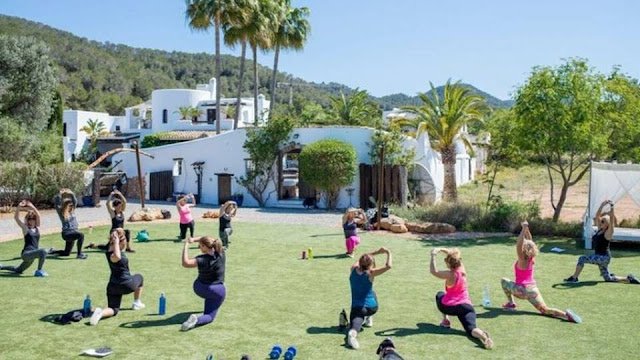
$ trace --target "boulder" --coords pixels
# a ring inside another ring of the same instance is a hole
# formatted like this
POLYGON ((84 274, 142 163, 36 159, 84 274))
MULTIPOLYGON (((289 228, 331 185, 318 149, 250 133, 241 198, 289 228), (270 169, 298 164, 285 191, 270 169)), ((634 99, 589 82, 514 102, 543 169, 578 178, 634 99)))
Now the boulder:
POLYGON ((206 212, 205 212, 202 217, 205 218, 210 218, 214 219, 219 218, 219 210, 210 210, 206 212))
POLYGON ((153 208, 146 208, 135 211, 131 216, 128 221, 132 222, 145 221, 150 221, 159 219, 163 219, 165 218, 163 214, 161 209, 153 208))
POLYGON ((405 225, 406 224, 392 224, 390 227, 390 231, 392 231, 394 233, 405 233, 409 231, 405 225))
POLYGON ((406 226, 409 231, 416 233, 433 234, 437 234, 452 233, 456 231, 455 226, 445 223, 432 223, 429 222, 425 223, 406 223, 406 226))

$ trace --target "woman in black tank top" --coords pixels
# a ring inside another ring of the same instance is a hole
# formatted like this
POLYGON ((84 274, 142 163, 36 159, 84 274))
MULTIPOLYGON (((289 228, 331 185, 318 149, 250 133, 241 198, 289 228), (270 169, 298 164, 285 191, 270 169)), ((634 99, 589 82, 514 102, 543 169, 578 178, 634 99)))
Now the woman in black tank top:
POLYGON ((611 260, 610 245, 617 222, 614 211, 614 203, 609 200, 605 200, 600 206, 597 211, 594 220, 598 228, 592 239, 594 251, 594 255, 584 255, 579 258, 573 275, 563 281, 570 282, 578 282, 578 278, 585 264, 595 264, 599 266, 600 272, 605 281, 610 282, 619 282, 636 284, 640 284, 640 282, 632 273, 625 277, 620 277, 610 273, 608 267, 611 260), (604 213, 603 208, 608 205, 610 210, 604 213))
POLYGON ((38 211, 31 202, 24 200, 16 208, 14 216, 15 221, 21 229, 24 237, 24 245, 21 254, 22 262, 18 267, 10 266, 4 266, 0 265, 0 270, 6 270, 11 271, 17 274, 22 274, 26 269, 30 267, 35 260, 38 259, 38 267, 34 274, 37 277, 43 277, 49 275, 42 269, 48 250, 39 248, 40 232, 39 234, 40 219, 40 215, 38 211), (20 211, 28 211, 23 222, 20 218, 20 211))
MULTIPOLYGON (((110 232, 112 232, 116 229, 120 228, 124 229, 124 225, 125 219, 124 212, 126 208, 126 199, 123 194, 117 190, 113 190, 110 194, 107 200, 107 209, 111 218, 111 227, 110 232)), ((124 230, 127 242, 126 248, 125 252, 136 252, 131 247, 131 241, 130 230, 126 229, 124 230)), ((87 246, 87 248, 97 248, 106 251, 109 245, 108 244, 100 245, 92 243, 87 246)))

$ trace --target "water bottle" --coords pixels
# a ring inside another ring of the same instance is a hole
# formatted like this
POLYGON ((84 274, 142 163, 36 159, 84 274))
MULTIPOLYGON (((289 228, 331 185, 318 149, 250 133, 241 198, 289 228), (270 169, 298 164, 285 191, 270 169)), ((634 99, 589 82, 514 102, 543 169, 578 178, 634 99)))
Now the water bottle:
POLYGON ((307 251, 307 256, 309 260, 313 259, 313 254, 312 249, 310 246, 307 251))
POLYGON ((284 355, 284 359, 287 360, 294 360, 294 359, 296 356, 297 352, 297 348, 294 346, 290 346, 287 350, 284 355))
POLYGON ((83 315, 86 317, 90 315, 91 311, 91 299, 89 295, 86 295, 86 296, 83 303, 83 315))
POLYGON ((482 302, 483 307, 489 307, 491 304, 488 286, 485 286, 483 289, 482 302))
POLYGON ((166 298, 164 293, 162 293, 160 294, 159 303, 158 314, 161 315, 165 315, 166 311, 166 298))
POLYGON ((276 344, 276 345, 273 346, 270 353, 269 354, 269 359, 277 359, 279 358, 281 353, 282 353, 282 350, 281 346, 276 344))

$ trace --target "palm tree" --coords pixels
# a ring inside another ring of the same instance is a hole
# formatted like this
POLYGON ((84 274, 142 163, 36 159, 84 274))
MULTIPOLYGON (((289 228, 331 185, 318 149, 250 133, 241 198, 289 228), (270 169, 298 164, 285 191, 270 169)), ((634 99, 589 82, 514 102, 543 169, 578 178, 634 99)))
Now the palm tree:
POLYGON ((364 90, 356 89, 351 95, 347 96, 340 90, 340 96, 330 97, 332 115, 336 117, 342 125, 369 126, 376 127, 380 117, 378 106, 369 99, 369 94, 364 90))
POLYGON ((236 108, 234 113, 234 122, 233 129, 237 129, 241 112, 241 99, 244 79, 247 39, 253 36, 261 31, 260 24, 247 20, 251 18, 253 13, 257 11, 257 4, 256 0, 245 0, 246 3, 243 7, 243 16, 223 26, 224 37, 224 41, 227 46, 233 47, 239 43, 241 48, 239 80, 237 93, 236 108))
POLYGON ((424 132, 428 134, 433 149, 441 153, 441 158, 444 168, 444 176, 443 197, 444 201, 457 201, 457 193, 455 167, 456 161, 456 141, 461 140, 467 148, 471 150, 471 144, 464 131, 467 125, 473 122, 482 120, 488 108, 483 97, 472 93, 470 89, 461 85, 458 81, 452 85, 449 79, 444 87, 444 93, 442 99, 431 82, 431 89, 429 93, 420 93, 419 97, 423 104, 418 106, 406 106, 401 109, 418 116, 413 124, 417 124, 417 136, 424 132))
POLYGON ((274 65, 270 91, 271 95, 269 112, 272 112, 275 102, 275 91, 277 83, 277 71, 280 49, 285 49, 302 50, 310 32, 310 25, 307 19, 311 11, 306 7, 292 8, 289 0, 280 0, 285 11, 284 17, 281 20, 273 38, 274 52, 274 65))
POLYGON ((284 14, 283 8, 279 2, 274 0, 258 0, 256 9, 252 12, 250 20, 259 30, 248 35, 247 40, 251 48, 253 55, 254 99, 254 125, 258 125, 259 120, 262 114, 258 114, 258 96, 259 82, 257 64, 257 53, 258 49, 267 49, 271 48, 273 36, 280 21, 284 14))
POLYGON ((212 27, 214 28, 215 48, 216 107, 216 133, 219 134, 221 130, 220 125, 220 95, 221 81, 220 76, 221 72, 220 51, 220 34, 221 26, 237 19, 242 16, 242 12, 244 0, 186 0, 186 10, 185 14, 189 22, 189 27, 198 31, 207 31, 212 27))
POLYGON ((88 119, 87 124, 82 127, 79 131, 85 132, 89 136, 90 142, 90 152, 92 153, 96 151, 97 147, 97 140, 98 136, 108 133, 108 131, 105 126, 103 122, 99 120, 88 119))
POLYGON ((183 107, 179 107, 178 110, 174 111, 174 113, 176 113, 180 115, 180 119, 183 120, 185 120, 189 118, 191 114, 192 108, 191 106, 181 106, 183 107))

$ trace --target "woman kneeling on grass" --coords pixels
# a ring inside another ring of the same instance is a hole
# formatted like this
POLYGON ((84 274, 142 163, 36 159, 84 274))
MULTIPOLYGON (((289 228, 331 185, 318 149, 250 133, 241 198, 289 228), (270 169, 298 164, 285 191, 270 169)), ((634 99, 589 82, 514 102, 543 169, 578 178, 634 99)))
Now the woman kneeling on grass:
POLYGON ((441 248, 434 248, 431 252, 430 271, 434 276, 445 280, 445 292, 439 291, 436 295, 436 299, 437 307, 443 315, 443 319, 440 326, 450 328, 450 322, 447 315, 454 315, 458 317, 468 335, 480 340, 486 349, 491 349, 494 345, 492 340, 487 332, 476 327, 476 314, 468 294, 466 274, 465 268, 462 262, 460 251, 456 248, 451 249, 441 248), (445 260, 448 270, 438 271, 436 265, 436 257, 439 252, 446 254, 445 260))
POLYGON ((614 212, 614 206, 613 202, 609 200, 605 200, 600 206, 597 211, 594 220, 599 228, 592 238, 594 250, 594 254, 580 256, 573 275, 563 280, 566 282, 574 283, 579 281, 578 278, 582 271, 585 263, 598 265, 601 275, 606 282, 619 282, 635 284, 640 284, 640 282, 632 273, 625 277, 619 277, 609 272, 608 267, 611 261, 610 242, 613 236, 615 226, 617 222, 614 212), (603 212, 603 208, 607 205, 609 205, 610 210, 607 212, 603 212))
POLYGON ((221 241, 208 236, 194 238, 188 238, 184 243, 184 247, 182 253, 182 266, 186 268, 198 268, 198 276, 193 284, 194 292, 199 296, 205 299, 204 306, 204 314, 199 316, 195 314, 191 314, 187 320, 182 324, 181 330, 186 331, 200 325, 205 325, 214 321, 218 311, 225 299, 226 295, 226 289, 224 285, 225 267, 225 256, 223 246, 221 241), (201 254, 193 258, 189 258, 188 253, 189 244, 198 242, 201 254))
POLYGON ((366 326, 372 326, 372 316, 378 311, 378 303, 376 295, 373 289, 373 279, 392 268, 392 256, 388 249, 382 247, 374 252, 363 254, 358 261, 352 265, 349 279, 350 283, 352 298, 352 302, 350 316, 350 328, 347 335, 347 344, 354 349, 359 349, 359 344, 356 338, 363 325, 366 326), (385 254, 387 258, 384 267, 376 268, 374 255, 385 254))
POLYGON ((33 204, 26 200, 22 200, 15 209, 14 219, 23 232, 24 242, 24 246, 21 253, 22 262, 18 267, 10 266, 4 266, 0 265, 0 270, 6 270, 11 271, 17 274, 22 274, 26 269, 30 267, 35 260, 38 259, 38 267, 34 274, 35 277, 44 277, 48 274, 42 269, 48 250, 39 248, 40 232, 39 234, 40 218, 40 214, 33 204), (20 218, 20 211, 27 211, 23 222, 20 218))
POLYGON ((140 301, 143 285, 143 277, 139 274, 131 275, 129 269, 129 263, 124 251, 126 247, 126 237, 123 228, 116 228, 110 235, 109 247, 106 253, 107 260, 110 268, 111 275, 106 289, 108 302, 108 308, 96 308, 90 319, 90 325, 96 325, 102 319, 118 315, 120 308, 122 296, 127 294, 134 293, 134 301, 132 307, 133 310, 145 309, 145 305, 140 301))
POLYGON ((539 250, 532 238, 528 223, 526 221, 522 223, 522 229, 518 237, 516 245, 517 259, 514 264, 515 282, 505 278, 501 280, 502 288, 507 297, 508 302, 502 306, 506 310, 515 310, 516 306, 514 300, 514 296, 520 299, 527 299, 542 315, 552 316, 572 322, 577 323, 581 323, 581 318, 569 309, 562 311, 558 309, 547 307, 534 279, 534 270, 535 258, 539 250))

